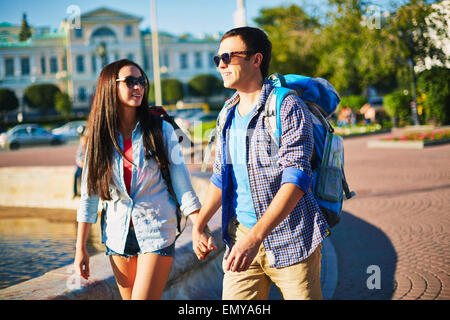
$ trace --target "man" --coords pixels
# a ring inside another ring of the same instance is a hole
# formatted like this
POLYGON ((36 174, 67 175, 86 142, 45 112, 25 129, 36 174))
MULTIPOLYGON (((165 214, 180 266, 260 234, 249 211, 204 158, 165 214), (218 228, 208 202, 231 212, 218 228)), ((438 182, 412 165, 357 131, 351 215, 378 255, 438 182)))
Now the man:
POLYGON ((223 263, 224 274, 223 287, 223 299, 267 299, 272 281, 279 288, 284 299, 321 299, 320 277, 321 243, 327 232, 327 224, 310 192, 312 177, 310 161, 313 150, 313 142, 311 118, 306 106, 296 95, 290 95, 285 98, 280 109, 282 134, 280 148, 274 148, 264 118, 264 105, 272 88, 271 84, 266 80, 271 56, 271 43, 263 31, 257 28, 244 27, 229 30, 221 40, 218 56, 214 59, 226 87, 237 91, 225 104, 227 115, 224 127, 218 134, 214 171, 197 221, 193 229, 193 247, 199 259, 203 259, 215 248, 211 237, 204 232, 205 225, 222 205, 222 232, 227 248, 223 263))

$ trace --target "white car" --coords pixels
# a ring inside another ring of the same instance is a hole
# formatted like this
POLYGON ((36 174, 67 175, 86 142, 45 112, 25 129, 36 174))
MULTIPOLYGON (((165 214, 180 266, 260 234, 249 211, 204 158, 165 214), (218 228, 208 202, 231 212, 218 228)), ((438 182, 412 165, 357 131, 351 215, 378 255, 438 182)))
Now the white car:
POLYGON ((8 132, 0 134, 0 147, 5 148, 13 149, 17 149, 23 146, 28 146, 44 144, 58 145, 64 143, 65 141, 63 137, 59 135, 56 135, 48 131, 39 125, 35 124, 22 124, 14 127, 7 131, 8 132))
POLYGON ((52 133, 58 135, 62 136, 66 139, 74 139, 80 137, 84 130, 86 126, 86 121, 80 120, 82 121, 72 121, 65 124, 52 130, 52 133))

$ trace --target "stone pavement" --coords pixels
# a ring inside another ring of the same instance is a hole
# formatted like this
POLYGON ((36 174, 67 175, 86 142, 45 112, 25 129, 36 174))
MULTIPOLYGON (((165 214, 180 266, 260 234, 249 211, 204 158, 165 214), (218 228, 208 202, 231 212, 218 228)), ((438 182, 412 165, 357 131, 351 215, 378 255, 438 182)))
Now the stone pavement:
POLYGON ((346 176, 350 186, 358 195, 354 198, 344 202, 344 211, 340 224, 333 229, 330 238, 337 253, 338 282, 332 299, 385 299, 400 300, 423 299, 450 299, 450 145, 433 146, 420 150, 367 148, 367 141, 383 136, 379 135, 344 139, 346 176), (378 274, 380 282, 376 283, 378 274))

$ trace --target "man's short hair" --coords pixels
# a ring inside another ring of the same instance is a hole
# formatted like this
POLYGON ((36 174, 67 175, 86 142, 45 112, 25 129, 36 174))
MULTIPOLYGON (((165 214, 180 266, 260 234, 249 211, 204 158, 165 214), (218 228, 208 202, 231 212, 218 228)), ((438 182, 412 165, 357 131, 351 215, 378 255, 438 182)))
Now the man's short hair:
POLYGON ((242 40, 245 44, 248 51, 252 51, 252 53, 261 53, 263 57, 260 67, 261 73, 264 80, 268 75, 269 68, 271 57, 272 45, 266 33, 262 30, 258 28, 250 27, 238 27, 230 30, 223 35, 221 42, 225 39, 235 36, 240 36, 242 40))

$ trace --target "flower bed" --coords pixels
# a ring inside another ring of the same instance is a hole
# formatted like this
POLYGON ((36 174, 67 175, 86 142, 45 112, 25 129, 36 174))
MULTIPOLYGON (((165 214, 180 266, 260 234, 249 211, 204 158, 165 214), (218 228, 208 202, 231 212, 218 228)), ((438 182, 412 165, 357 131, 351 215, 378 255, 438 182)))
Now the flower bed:
POLYGON ((423 132, 411 132, 407 134, 400 136, 390 136, 380 140, 387 141, 433 141, 446 140, 450 139, 450 129, 446 128, 447 129, 437 129, 429 131, 423 132))
POLYGON ((405 132, 404 134, 400 135, 393 135, 376 140, 372 140, 368 142, 368 147, 373 148, 396 148, 421 149, 427 146, 437 145, 441 144, 450 143, 450 128, 446 127, 447 128, 438 128, 430 130, 405 132))

